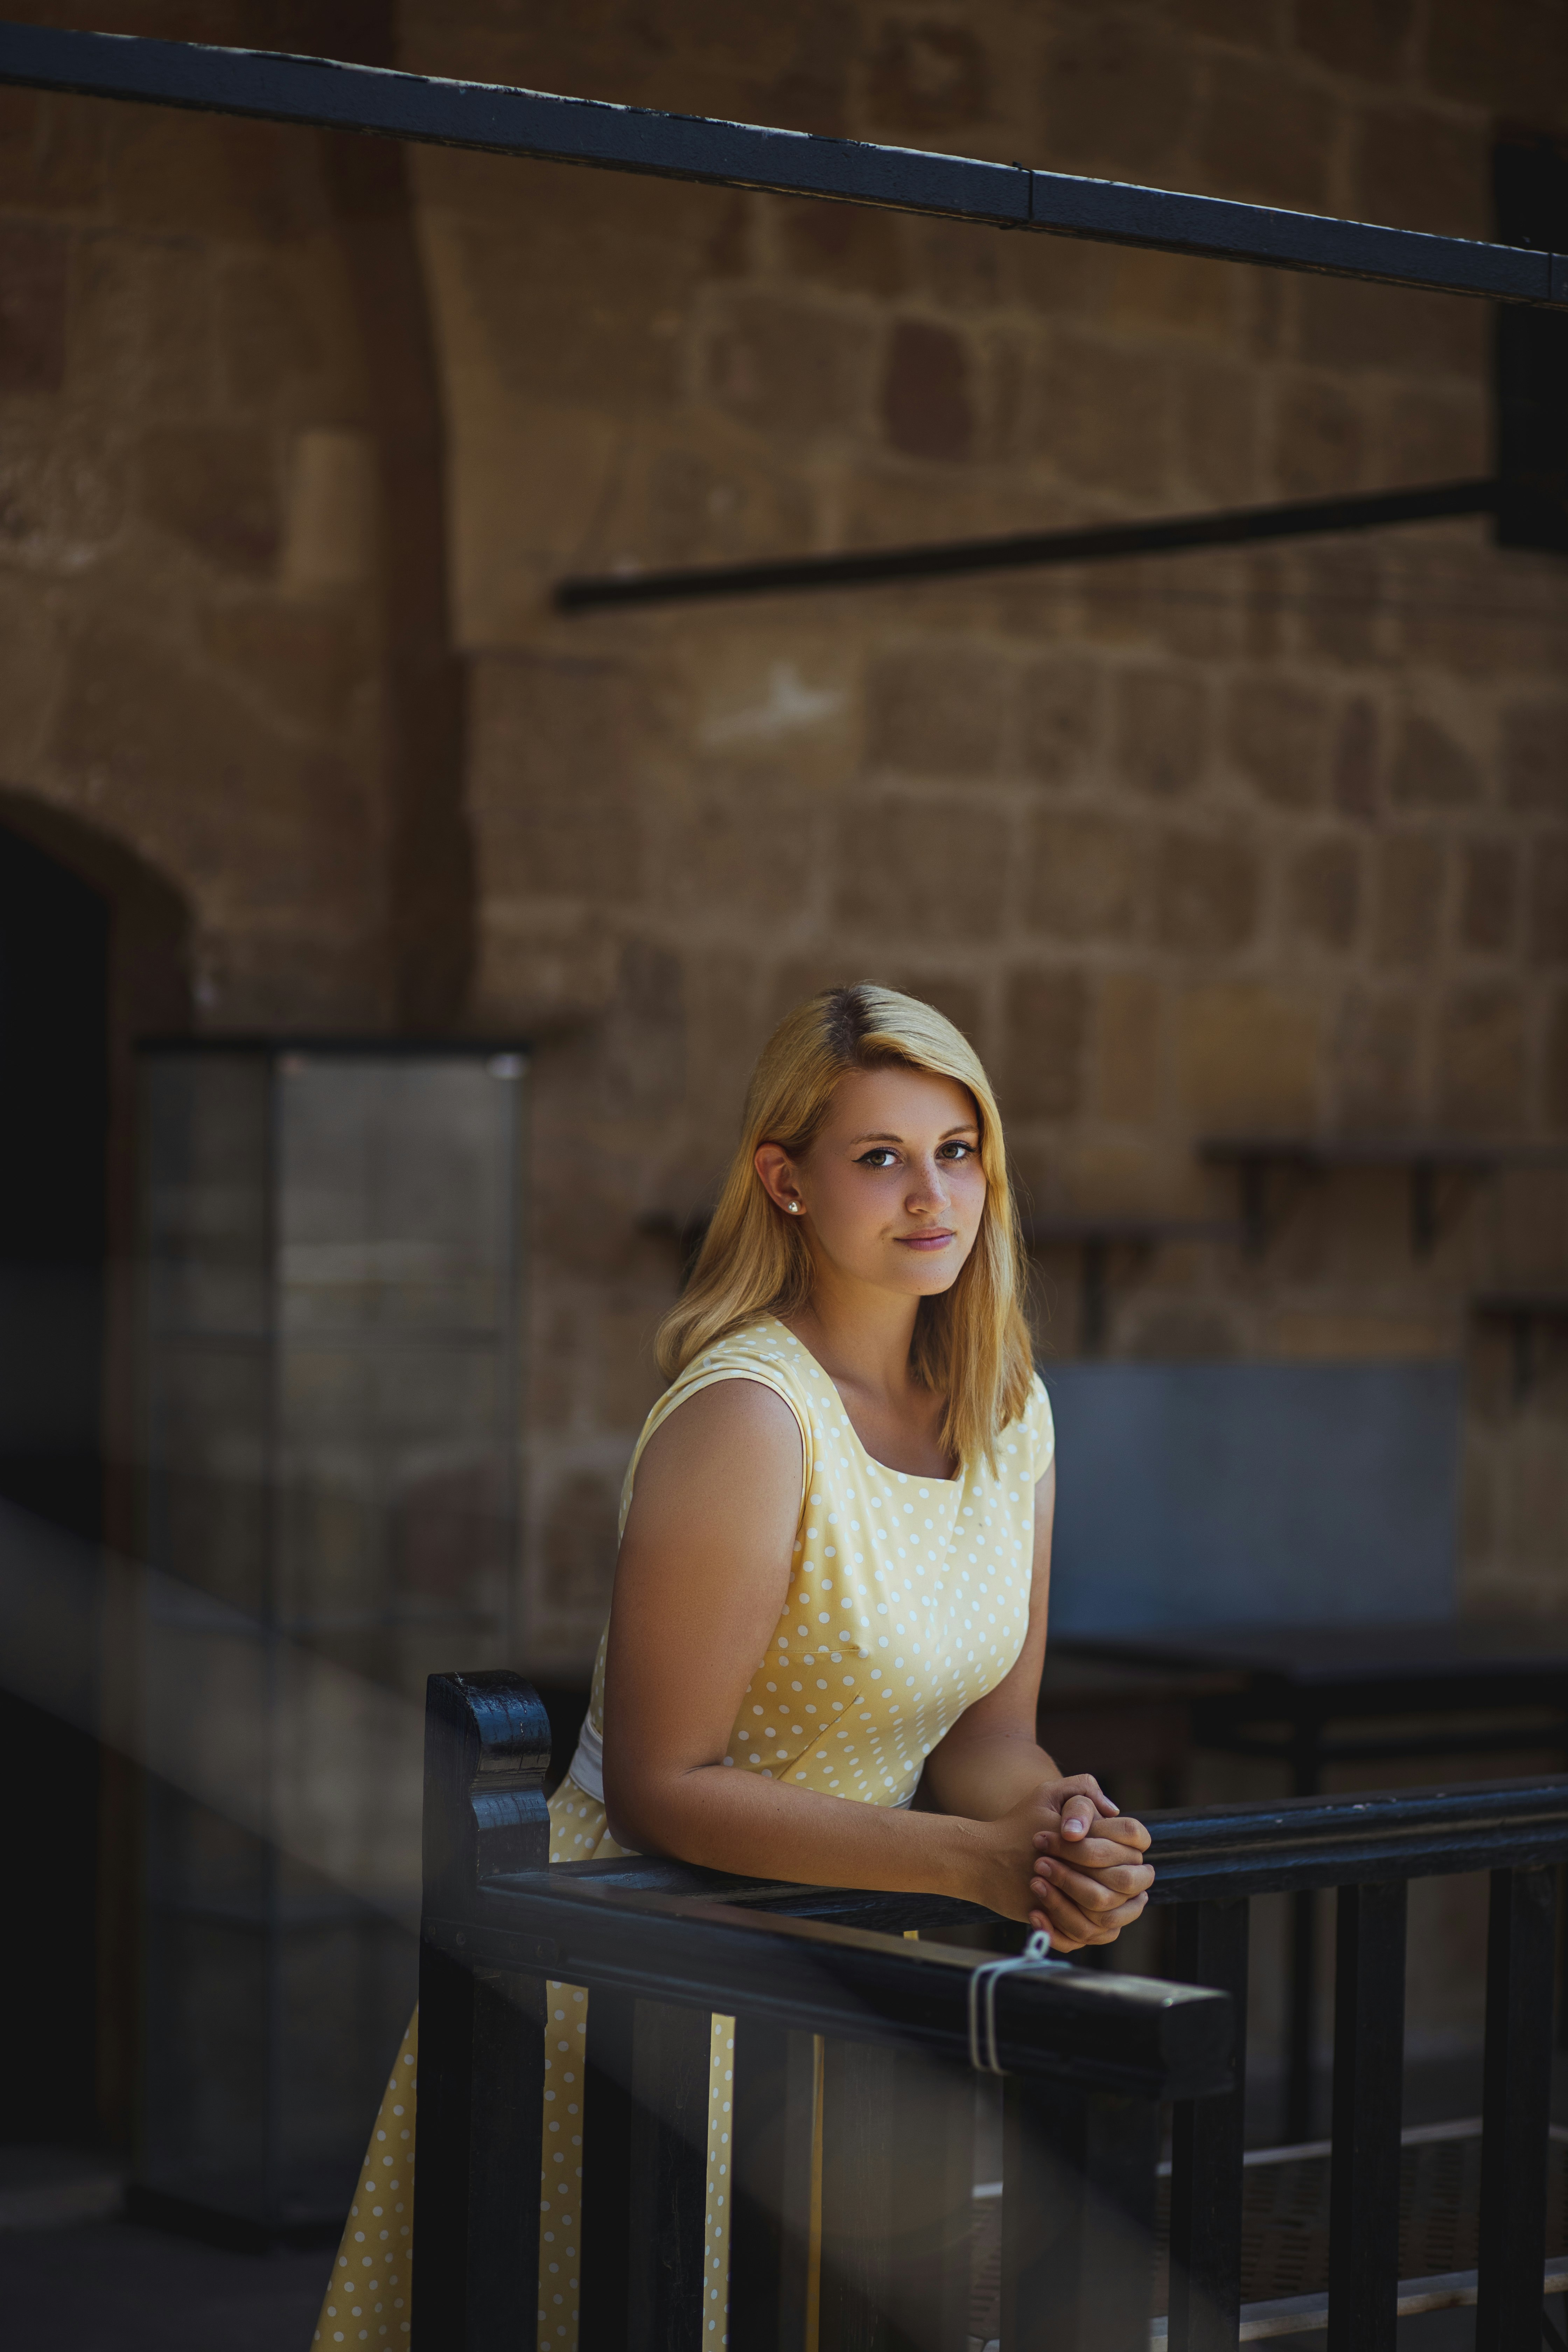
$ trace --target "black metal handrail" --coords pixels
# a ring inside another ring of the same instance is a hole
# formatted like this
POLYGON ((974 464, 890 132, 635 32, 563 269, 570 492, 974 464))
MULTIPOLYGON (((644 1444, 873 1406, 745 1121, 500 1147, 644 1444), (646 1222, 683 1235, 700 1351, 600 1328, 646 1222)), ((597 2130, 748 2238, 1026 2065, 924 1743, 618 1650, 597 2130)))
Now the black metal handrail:
MULTIPOLYGON (((804 2344, 815 2040, 824 2049, 821 2167, 831 2193, 821 2243, 820 2352, 872 2345, 947 2351, 963 2344, 973 2122, 968 1993, 981 1955, 902 1938, 989 1917, 951 1898, 795 1885, 641 1858, 547 1867, 544 1710, 515 1675, 432 1677, 428 1706, 419 2131, 414 2309, 416 2352, 518 2344, 538 2285, 534 2233, 516 2228, 538 2185, 544 1980, 591 1990, 584 2122, 583 2352, 694 2347, 704 2341, 702 2248, 710 2012, 734 2014, 731 2342, 795 2352, 804 2344)), ((1220 2352, 1240 2335, 1244 2070, 1226 2058, 1230 2034, 1245 2040, 1250 1899, 1258 1894, 1338 1887, 1328 2336, 1329 2352, 1389 2352, 1396 2315, 1406 1890, 1411 1878, 1489 1869, 1491 1878, 1477 2305, 1477 2352, 1516 2352, 1541 2340, 1557 1864, 1568 1854, 1568 1778, 1555 1777, 1152 1814, 1156 1902, 1173 1906, 1176 1986, 1079 1969, 1002 1979, 996 1990, 997 2053, 1005 2079, 1003 2341, 1012 2352, 1142 2352, 1148 2341, 1157 2101, 1172 2101, 1168 2352, 1220 2352)))
MULTIPOLYGON (((974 2106, 969 1990, 986 1955, 905 1940, 899 1930, 990 1916, 934 1898, 784 1885, 644 1860, 547 1866, 549 1724, 534 1694, 515 1675, 431 1677, 427 1713, 413 2332, 416 2352, 514 2352, 530 2341, 539 2287, 539 2206, 547 1980, 586 1987, 590 1993, 582 2127, 582 2352, 691 2352, 710 2340, 703 2253, 710 2012, 736 2018, 731 2167, 730 2341, 792 2352, 804 2345, 816 2047, 821 2050, 820 2352, 880 2346, 952 2352, 965 2336, 974 2106)), ((995 2054, 1005 2074, 1002 2332, 1013 2352, 1147 2352, 1161 2100, 1195 2107, 1229 2091, 1232 2005, 1222 1992, 1058 1967, 995 1982, 995 2054)))

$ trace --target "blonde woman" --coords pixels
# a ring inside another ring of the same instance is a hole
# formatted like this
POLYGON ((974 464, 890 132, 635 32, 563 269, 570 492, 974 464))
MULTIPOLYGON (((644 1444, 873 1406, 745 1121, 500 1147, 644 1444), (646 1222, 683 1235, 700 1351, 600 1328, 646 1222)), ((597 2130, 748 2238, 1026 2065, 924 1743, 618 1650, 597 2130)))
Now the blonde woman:
MULTIPOLYGON (((997 1107, 979 1058, 953 1025, 925 1003, 869 983, 823 992, 788 1016, 763 1051, 746 1101, 741 1140, 689 1285, 658 1335, 668 1389, 648 1417, 626 1478, 612 1609, 581 1745, 551 1808, 552 1862, 646 1852, 736 1872, 814 1883, 959 1895, 1049 1932, 1058 1949, 1110 1941, 1145 1907, 1148 1835, 1085 1776, 1065 1779, 1036 1739, 1036 1704, 1045 1646, 1054 1475, 1052 1420, 1018 1304, 1018 1242, 997 1107)), ((538 2343, 571 2352, 576 2331, 584 1993, 551 1988, 538 2343)), ((343 2242, 317 2343, 397 2342, 407 2316, 407 2263, 364 2229, 374 2164, 343 2242)), ((724 2341, 727 2020, 716 2020, 710 2146, 708 2342, 724 2341)), ((401 2054, 377 2128, 411 2181, 413 2041, 401 2054)))

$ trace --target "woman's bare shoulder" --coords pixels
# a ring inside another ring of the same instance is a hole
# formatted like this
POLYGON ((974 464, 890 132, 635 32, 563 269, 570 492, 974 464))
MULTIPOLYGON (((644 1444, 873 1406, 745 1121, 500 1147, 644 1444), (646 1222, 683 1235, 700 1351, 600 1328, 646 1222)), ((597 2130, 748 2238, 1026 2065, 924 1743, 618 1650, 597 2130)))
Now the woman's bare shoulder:
POLYGON ((672 1410, 647 1443, 638 1469, 638 1483, 648 1471, 660 1479, 672 1474, 681 1475, 718 1464, 749 1470, 789 1468, 797 1484, 802 1462, 802 1438, 795 1410, 776 1389, 748 1373, 739 1372, 697 1388, 672 1410))

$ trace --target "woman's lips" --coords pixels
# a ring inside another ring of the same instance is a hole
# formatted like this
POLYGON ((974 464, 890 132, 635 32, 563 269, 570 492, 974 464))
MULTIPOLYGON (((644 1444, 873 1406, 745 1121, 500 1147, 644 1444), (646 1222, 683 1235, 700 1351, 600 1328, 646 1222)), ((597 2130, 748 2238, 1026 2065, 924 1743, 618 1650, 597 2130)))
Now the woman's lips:
POLYGON ((900 1244, 919 1251, 932 1251, 945 1246, 956 1237, 950 1229, 933 1231, 893 1237, 900 1244))

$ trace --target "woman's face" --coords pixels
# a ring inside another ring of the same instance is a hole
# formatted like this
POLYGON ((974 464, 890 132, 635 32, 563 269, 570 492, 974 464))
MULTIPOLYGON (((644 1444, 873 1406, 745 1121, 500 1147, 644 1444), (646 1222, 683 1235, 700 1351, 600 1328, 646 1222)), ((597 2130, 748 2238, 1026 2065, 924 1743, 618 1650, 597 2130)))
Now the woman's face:
POLYGON ((795 1202, 814 1255, 845 1276, 914 1297, 941 1294, 952 1286, 973 1245, 985 1200, 977 1108, 968 1090, 952 1080, 897 1065, 847 1076, 837 1089, 828 1119, 803 1159, 792 1162, 776 1145, 763 1145, 755 1156, 758 1171, 774 1201, 789 1215, 795 1202))

